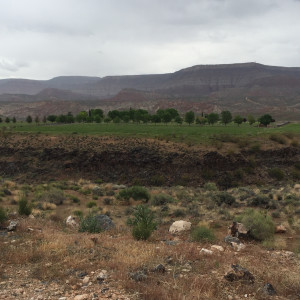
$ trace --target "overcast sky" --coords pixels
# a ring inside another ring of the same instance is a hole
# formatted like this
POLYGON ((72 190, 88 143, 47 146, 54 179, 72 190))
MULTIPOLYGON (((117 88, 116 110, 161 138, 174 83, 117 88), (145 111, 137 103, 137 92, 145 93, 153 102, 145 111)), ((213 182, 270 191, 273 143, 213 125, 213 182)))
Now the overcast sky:
POLYGON ((0 79, 12 77, 19 78, 47 79, 61 75, 76 75, 97 76, 135 74, 164 73, 171 72, 194 65, 242 62, 257 62, 270 65, 291 66, 300 66, 300 0, 295 0, 0 0, 0 79))

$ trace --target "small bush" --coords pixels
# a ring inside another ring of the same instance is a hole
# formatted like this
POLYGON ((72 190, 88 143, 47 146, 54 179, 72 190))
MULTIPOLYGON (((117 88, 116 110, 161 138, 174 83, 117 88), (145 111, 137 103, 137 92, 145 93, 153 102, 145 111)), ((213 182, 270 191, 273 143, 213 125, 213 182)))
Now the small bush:
POLYGON ((111 205, 112 201, 110 198, 104 198, 103 203, 106 205, 111 205))
POLYGON ((133 198, 135 200, 143 200, 144 202, 148 202, 150 198, 150 194, 148 192, 146 188, 139 186, 133 186, 133 187, 122 190, 119 192, 118 197, 128 202, 130 198, 133 198))
POLYGON ((18 205, 18 212, 20 215, 24 215, 29 216, 31 214, 32 210, 32 206, 30 205, 25 197, 23 197, 19 200, 18 205))
POLYGON ((212 230, 209 228, 205 226, 199 226, 195 228, 191 233, 192 240, 196 241, 197 242, 212 242, 216 239, 214 234, 212 230))
POLYGON ((277 168, 271 168, 273 169, 269 169, 268 174, 269 172, 269 176, 273 178, 278 180, 282 180, 283 179, 285 174, 284 173, 281 169, 277 168))
POLYGON ((231 206, 234 202, 235 204, 235 198, 227 192, 220 192, 216 194, 212 196, 212 198, 215 203, 219 206, 221 206, 223 203, 228 205, 231 206))
POLYGON ((204 189, 210 191, 217 191, 218 189, 217 185, 213 182, 208 182, 204 184, 204 189))
POLYGON ((89 201, 86 206, 89 208, 92 208, 97 206, 97 203, 94 201, 89 201))
POLYGON ((91 194, 92 190, 91 192, 91 189, 80 189, 77 191, 83 195, 87 195, 91 194))
POLYGON ((133 237, 137 240, 146 240, 151 236, 152 232, 156 229, 157 225, 157 224, 154 220, 154 216, 152 212, 147 206, 143 205, 140 205, 136 207, 134 214, 134 218, 127 221, 128 225, 132 226, 132 233, 133 237))
POLYGON ((5 208, 0 207, 0 224, 2 224, 6 219, 7 221, 7 214, 5 210, 3 209, 5 208))
POLYGON ((159 175, 154 175, 151 179, 151 184, 155 186, 162 186, 165 182, 165 180, 163 176, 159 175))
POLYGON ((187 214, 186 213, 184 210, 180 209, 176 209, 173 213, 174 216, 178 218, 179 217, 183 217, 187 214))
POLYGON ((272 238, 274 234, 274 224, 271 217, 267 215, 253 209, 249 209, 245 211, 245 212, 241 217, 241 221, 248 229, 251 236, 255 239, 262 241, 267 240, 272 238))
POLYGON ((78 197, 71 195, 69 196, 72 201, 72 202, 77 204, 80 203, 80 199, 78 197))
POLYGON ((174 201, 172 197, 170 195, 162 194, 156 194, 158 195, 154 195, 151 201, 151 204, 155 206, 162 206, 168 203, 170 203, 174 201))
POLYGON ((294 166, 296 169, 300 170, 300 162, 296 162, 294 166))
POLYGON ((291 171, 291 175, 293 179, 298 180, 300 179, 300 170, 299 170, 295 168, 295 169, 291 171))
POLYGON ((80 221, 79 228, 79 232, 100 233, 102 230, 101 226, 97 220, 94 215, 90 214, 84 218, 83 217, 80 221))
POLYGON ((83 212, 80 210, 77 210, 73 211, 73 214, 78 217, 81 218, 83 217, 83 212))
POLYGON ((249 200, 248 205, 251 206, 257 206, 264 207, 268 206, 270 199, 266 196, 260 195, 258 195, 249 200))
POLYGON ((41 194, 37 196, 35 200, 37 200, 39 201, 53 203, 57 205, 62 205, 65 199, 65 196, 62 190, 55 188, 53 188, 48 191, 46 191, 41 194))

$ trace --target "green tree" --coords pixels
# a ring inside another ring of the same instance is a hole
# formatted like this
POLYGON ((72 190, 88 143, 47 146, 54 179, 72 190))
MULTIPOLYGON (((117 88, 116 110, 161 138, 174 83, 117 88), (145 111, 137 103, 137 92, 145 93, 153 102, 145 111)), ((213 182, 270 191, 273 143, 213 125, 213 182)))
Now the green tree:
POLYGON ((232 115, 230 111, 222 111, 221 114, 221 119, 222 123, 224 123, 226 125, 231 122, 232 122, 232 115))
POLYGON ((175 117, 175 122, 180 125, 183 123, 183 120, 179 115, 175 117))
POLYGON ((215 113, 210 113, 207 117, 208 123, 212 125, 218 121, 219 119, 219 114, 215 113))
POLYGON ((32 123, 32 118, 29 114, 26 119, 27 124, 28 123, 32 123))
POLYGON ((10 118, 8 117, 6 117, 5 121, 6 123, 10 123, 10 118))
POLYGON ((166 110, 162 116, 162 121, 166 124, 170 122, 171 122, 172 118, 171 114, 167 111, 166 110))
POLYGON ((48 118, 46 119, 52 123, 56 121, 57 116, 55 115, 50 115, 47 117, 48 118))
POLYGON ((248 114, 247 119, 250 125, 254 124, 255 123, 255 119, 253 115, 249 115, 248 114))
POLYGON ((4 122, 3 121, 1 117, 0 118, 0 123, 4 122))
POLYGON ((155 123, 156 124, 161 122, 161 117, 157 114, 153 114, 155 115, 152 115, 151 119, 152 123, 155 123))
POLYGON ((239 115, 238 115, 234 117, 234 123, 238 124, 238 126, 243 123, 244 118, 239 115))
POLYGON ((43 120, 44 125, 47 121, 47 120, 46 116, 44 116, 42 122, 43 120))
POLYGON ((35 123, 38 124, 39 124, 40 121, 38 116, 36 116, 35 119, 35 123))
POLYGON ((185 122, 189 124, 189 125, 194 122, 195 118, 195 113, 192 111, 188 111, 190 112, 186 112, 185 117, 185 122))
POLYGON ((16 123, 16 119, 17 118, 13 117, 12 122, 15 123, 16 123))
POLYGON ((264 115, 258 118, 259 123, 262 124, 266 126, 270 124, 271 122, 275 122, 274 121, 271 115, 267 114, 264 115))

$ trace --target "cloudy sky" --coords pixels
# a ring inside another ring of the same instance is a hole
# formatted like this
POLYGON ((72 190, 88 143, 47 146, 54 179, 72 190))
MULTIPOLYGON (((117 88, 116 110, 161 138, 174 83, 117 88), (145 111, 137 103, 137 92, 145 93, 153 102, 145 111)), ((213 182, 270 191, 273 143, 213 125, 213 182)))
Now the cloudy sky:
POLYGON ((19 78, 47 79, 61 75, 79 75, 96 76, 174 72, 179 69, 199 64, 213 64, 256 61, 263 64, 300 67, 300 0, 25 0, 0 0, 0 79, 13 77, 19 78))

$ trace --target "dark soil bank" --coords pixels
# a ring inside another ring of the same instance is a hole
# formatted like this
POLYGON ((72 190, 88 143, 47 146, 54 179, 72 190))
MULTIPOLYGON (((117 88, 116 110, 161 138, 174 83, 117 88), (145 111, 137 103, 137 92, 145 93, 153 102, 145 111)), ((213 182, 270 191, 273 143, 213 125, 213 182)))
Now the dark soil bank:
POLYGON ((13 135, 11 136, 1 137, 0 152, 0 176, 9 177, 23 181, 41 181, 76 178, 101 179, 105 182, 116 182, 129 184, 152 185, 178 185, 197 186, 209 181, 214 181, 221 187, 226 188, 243 184, 249 184, 266 183, 278 180, 270 177, 268 171, 274 167, 282 169, 284 173, 284 180, 293 180, 289 174, 295 163, 300 160, 300 149, 295 147, 275 148, 258 151, 254 153, 246 150, 228 154, 201 146, 187 147, 186 145, 169 143, 153 140, 126 138, 116 138, 81 136, 70 136, 52 137, 40 135, 13 135))

